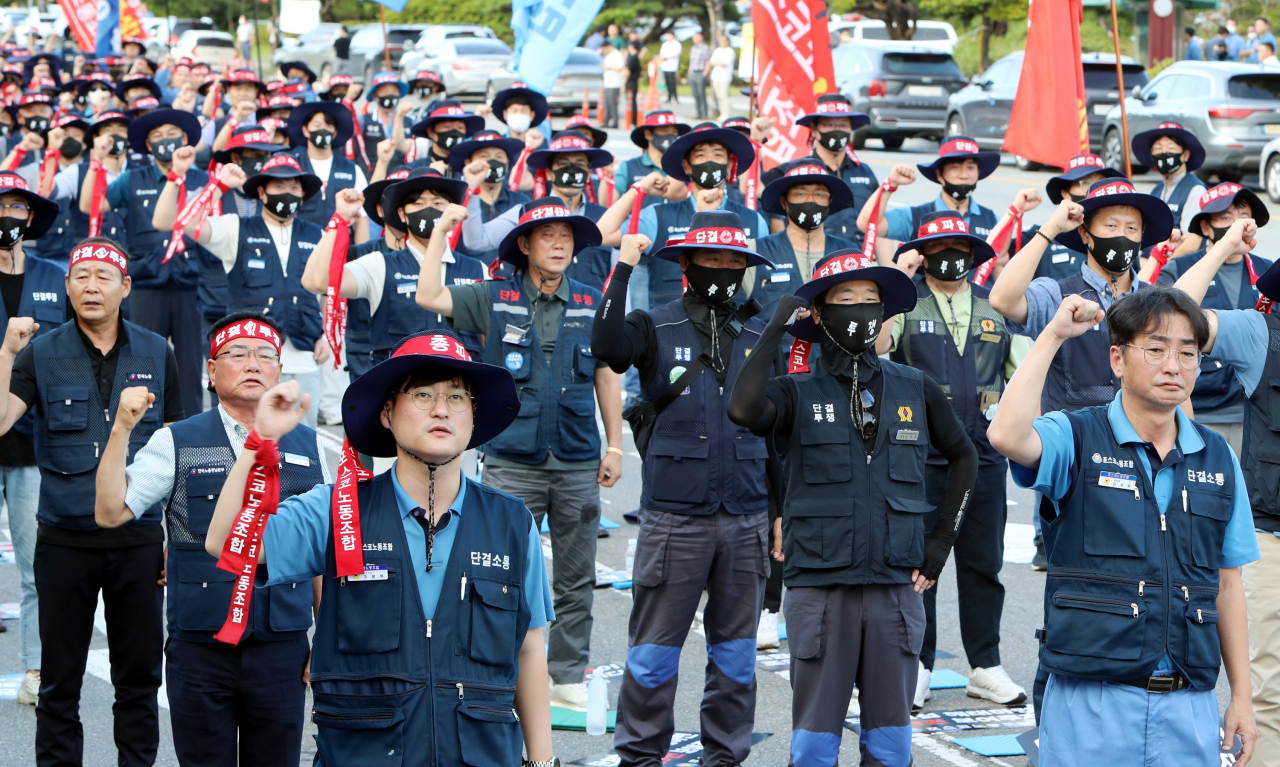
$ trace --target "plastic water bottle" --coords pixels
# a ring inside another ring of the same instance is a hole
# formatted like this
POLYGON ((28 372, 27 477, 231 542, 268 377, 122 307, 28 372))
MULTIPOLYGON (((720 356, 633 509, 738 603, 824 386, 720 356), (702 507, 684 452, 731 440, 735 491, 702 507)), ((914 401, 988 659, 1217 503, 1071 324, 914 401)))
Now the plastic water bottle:
POLYGON ((638 542, 637 538, 629 538, 625 558, 625 568, 627 573, 633 573, 634 564, 638 542))
POLYGON ((596 667, 588 684, 588 695, 586 725, 586 734, 593 736, 605 735, 607 726, 607 684, 601 668, 596 667))

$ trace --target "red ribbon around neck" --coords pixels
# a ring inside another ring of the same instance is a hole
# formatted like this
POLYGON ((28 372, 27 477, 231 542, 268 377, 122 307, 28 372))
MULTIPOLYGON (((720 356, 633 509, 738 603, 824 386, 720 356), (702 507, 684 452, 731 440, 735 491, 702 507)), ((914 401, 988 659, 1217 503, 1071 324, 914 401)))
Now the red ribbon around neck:
POLYGON ((359 575, 364 572, 362 541, 357 483, 369 481, 373 473, 365 468, 348 440, 344 440, 341 462, 331 498, 331 528, 333 532, 336 570, 336 577, 359 575))

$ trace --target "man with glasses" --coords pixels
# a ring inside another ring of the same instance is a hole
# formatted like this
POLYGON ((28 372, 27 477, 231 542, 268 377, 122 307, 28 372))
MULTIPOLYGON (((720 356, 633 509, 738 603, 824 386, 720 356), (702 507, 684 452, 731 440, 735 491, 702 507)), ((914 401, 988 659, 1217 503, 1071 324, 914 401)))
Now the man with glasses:
MULTIPOLYGON (((318 577, 255 587, 247 629, 239 644, 226 644, 213 637, 226 620, 232 599, 233 575, 216 568, 216 558, 205 552, 204 541, 223 482, 255 425, 257 403, 280 379, 281 330, 272 320, 258 313, 240 312, 220 319, 209 331, 208 386, 218 394, 218 407, 154 432, 126 467, 128 443, 152 396, 145 387, 130 387, 121 392, 116 421, 97 470, 95 518, 103 528, 115 528, 138 517, 134 510, 163 506, 168 534, 166 569, 168 592, 166 675, 175 751, 181 764, 233 764, 239 762, 281 766, 297 763, 301 749, 309 630, 321 587, 318 577)), ((330 479, 316 433, 300 426, 281 441, 280 499, 301 494, 330 479)))
MULTIPOLYGON (((1065 341, 1091 331, 1105 316, 1096 301, 1068 294, 1011 381, 987 434, 992 445, 1012 461, 1015 481, 1044 495, 1041 513, 1048 561, 1043 627, 1037 631, 1040 667, 1049 675, 1039 713, 1039 764, 1218 764, 1238 734, 1244 746, 1235 764, 1249 763, 1258 737, 1250 694, 1249 649, 1253 636, 1275 651, 1267 636, 1250 632, 1240 567, 1260 559, 1244 473, 1224 438, 1179 412, 1194 386, 1203 348, 1214 348, 1214 323, 1185 292, 1156 285, 1116 301, 1106 313, 1110 365, 1121 388, 1108 405, 1039 416, 1041 393, 1065 341), (1231 691, 1220 734, 1216 682, 1224 665, 1231 691)), ((1207 277, 1229 252, 1245 253, 1244 240, 1252 238, 1252 224, 1240 221, 1194 270, 1207 277)), ((1233 327, 1266 354, 1268 318, 1253 312, 1223 312, 1257 316, 1233 327), (1246 326, 1262 327, 1247 335, 1246 326)), ((1216 323, 1218 341, 1225 340, 1228 321, 1216 323)), ((1274 592, 1274 569, 1259 586, 1274 592)), ((1270 435, 1269 421, 1257 425, 1270 435)))

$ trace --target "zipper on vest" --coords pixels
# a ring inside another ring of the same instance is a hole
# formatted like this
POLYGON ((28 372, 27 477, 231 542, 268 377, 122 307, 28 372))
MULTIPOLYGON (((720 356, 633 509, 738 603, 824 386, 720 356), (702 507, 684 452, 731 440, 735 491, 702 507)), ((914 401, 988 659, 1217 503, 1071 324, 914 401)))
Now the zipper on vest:
POLYGON ((426 630, 425 633, 425 637, 429 639, 432 638, 432 619, 427 619, 425 622, 425 626, 426 630))
POLYGON ((1140 610, 1138 604, 1121 599, 1115 599, 1086 595, 1065 594, 1058 597, 1065 602, 1071 602, 1099 604, 1106 604, 1120 606, 1127 606, 1132 609, 1134 619, 1140 616, 1140 610))
POLYGON ((1154 588, 1162 588, 1163 584, 1159 581, 1138 580, 1119 576, 1109 576, 1100 574, 1068 572, 1051 572, 1048 578, 1057 578, 1107 583, 1131 586, 1136 585, 1139 596, 1145 596, 1145 589, 1148 585, 1154 588))
MULTIPOLYGON (((436 683, 436 687, 445 688, 453 687, 457 689, 458 693, 459 699, 465 699, 465 688, 469 688, 482 691, 489 692, 512 693, 516 691, 516 686, 508 686, 469 682, 465 683, 461 681, 441 681, 436 683)), ((507 709, 498 709, 504 711, 507 709)))
POLYGON ((1201 587, 1173 584, 1174 590, 1180 590, 1184 596, 1184 602, 1189 602, 1191 592, 1204 593, 1212 594, 1216 595, 1218 590, 1211 587, 1201 587))
POLYGON ((100 453, 99 442, 95 441, 94 443, 95 451, 95 458, 100 458, 100 453))

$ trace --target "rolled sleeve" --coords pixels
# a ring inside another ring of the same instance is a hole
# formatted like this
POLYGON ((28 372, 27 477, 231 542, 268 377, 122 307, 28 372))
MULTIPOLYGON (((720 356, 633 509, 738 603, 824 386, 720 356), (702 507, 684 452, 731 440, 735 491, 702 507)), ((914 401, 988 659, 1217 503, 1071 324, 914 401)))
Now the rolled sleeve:
POLYGON ((528 629, 540 628, 555 620, 553 601, 542 548, 542 541, 535 523, 531 517, 528 554, 524 577, 524 591, 531 616, 528 629))
POLYGON ((1013 333, 1029 336, 1031 339, 1036 339, 1056 313, 1063 299, 1059 284, 1051 278, 1042 277, 1032 280, 1026 293, 1027 307, 1026 323, 1021 324, 1011 321, 1006 322, 1013 333))
POLYGON ((379 250, 358 258, 349 263, 345 267, 356 283, 358 297, 368 300, 371 313, 376 313, 380 304, 385 284, 386 272, 386 265, 385 256, 379 250))
POLYGON ((303 494, 291 497, 281 502, 276 513, 270 517, 263 533, 264 548, 270 575, 267 586, 292 583, 323 574, 329 527, 329 515, 333 485, 324 483, 303 494))
POLYGON ((886 230, 882 235, 883 237, 900 241, 912 240, 911 221, 911 209, 906 207, 889 209, 883 214, 886 221, 886 230))
POLYGON ((150 439, 136 454, 131 464, 126 467, 127 486, 125 498, 125 504, 136 517, 158 503, 166 503, 172 494, 176 461, 176 454, 171 430, 166 427, 155 431, 150 439))
POLYGON ((1260 555, 1248 493, 1241 467, 1238 459, 1232 450, 1235 492, 1232 501, 1232 514, 1228 524, 1222 550, 1220 568, 1225 569, 1238 567, 1260 560, 1260 555))
POLYGON ((1070 488, 1074 477, 1075 448, 1072 426, 1067 416, 1060 410, 1037 418, 1032 422, 1042 442, 1042 453, 1038 467, 1026 467, 1010 461, 1011 474, 1015 482, 1021 487, 1034 490, 1056 502, 1066 495, 1070 488))
POLYGON ((1269 334, 1265 317, 1255 310, 1215 310, 1218 323, 1216 338, 1212 352, 1208 356, 1214 360, 1230 364, 1233 368, 1246 396, 1251 396, 1259 383, 1265 366, 1269 345, 1269 334))

